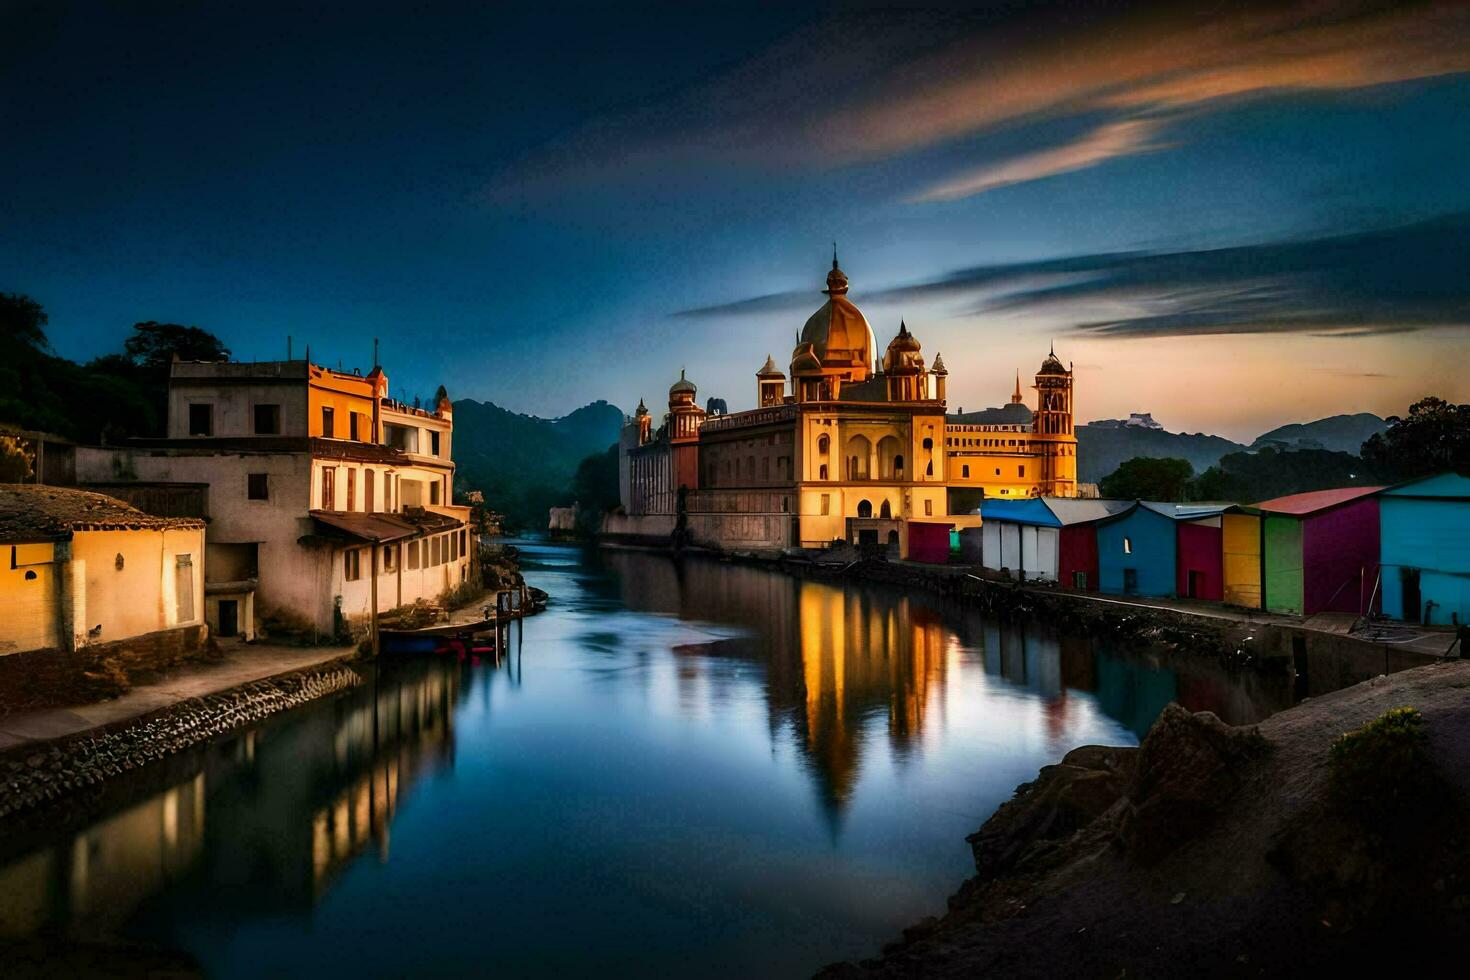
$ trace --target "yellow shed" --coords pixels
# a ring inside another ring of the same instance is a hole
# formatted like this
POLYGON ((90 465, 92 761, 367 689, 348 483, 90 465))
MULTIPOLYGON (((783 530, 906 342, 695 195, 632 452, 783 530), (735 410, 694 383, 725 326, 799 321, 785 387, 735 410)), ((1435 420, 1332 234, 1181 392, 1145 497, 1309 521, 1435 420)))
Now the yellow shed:
POLYGON ((1254 609, 1262 607, 1262 574, 1261 519, 1259 514, 1242 510, 1233 510, 1224 514, 1222 519, 1223 541, 1223 601, 1228 604, 1254 609))

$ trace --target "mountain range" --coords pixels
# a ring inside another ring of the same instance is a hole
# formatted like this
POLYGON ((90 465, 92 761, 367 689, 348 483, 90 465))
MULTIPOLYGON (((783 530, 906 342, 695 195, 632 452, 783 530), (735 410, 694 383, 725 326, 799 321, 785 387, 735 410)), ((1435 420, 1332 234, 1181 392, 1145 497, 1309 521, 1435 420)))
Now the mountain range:
POLYGON ((1385 420, 1373 414, 1360 413, 1352 415, 1340 415, 1310 422, 1287 424, 1264 433, 1248 445, 1217 436, 1200 433, 1173 433, 1160 428, 1123 425, 1110 420, 1077 426, 1079 482, 1095 483, 1114 471, 1120 464, 1134 457, 1168 457, 1188 459, 1197 474, 1217 464, 1224 455, 1264 449, 1293 450, 1313 449, 1357 454, 1363 442, 1372 435, 1386 428, 1385 420))
POLYGON ((453 402, 455 421, 453 453, 456 463, 456 488, 461 491, 475 489, 484 492, 488 506, 504 515, 507 526, 538 530, 546 528, 547 507, 569 503, 570 485, 578 464, 587 456, 604 452, 616 442, 624 418, 623 411, 601 399, 558 418, 548 419, 511 412, 491 403, 465 399, 453 402))
MULTIPOLYGON (((616 442, 625 414, 607 401, 598 400, 561 417, 549 419, 515 413, 486 402, 466 399, 454 402, 457 489, 484 491, 488 505, 506 515, 508 525, 537 530, 545 526, 547 507, 570 502, 571 477, 584 457, 604 452, 616 442)), ((1131 424, 1118 420, 1104 420, 1077 426, 1079 481, 1097 483, 1125 461, 1138 456, 1186 458, 1200 474, 1229 454, 1264 450, 1323 450, 1356 454, 1364 440, 1385 428, 1384 420, 1373 414, 1361 413, 1281 426, 1264 433, 1248 445, 1214 435, 1169 432, 1155 424, 1131 424)))

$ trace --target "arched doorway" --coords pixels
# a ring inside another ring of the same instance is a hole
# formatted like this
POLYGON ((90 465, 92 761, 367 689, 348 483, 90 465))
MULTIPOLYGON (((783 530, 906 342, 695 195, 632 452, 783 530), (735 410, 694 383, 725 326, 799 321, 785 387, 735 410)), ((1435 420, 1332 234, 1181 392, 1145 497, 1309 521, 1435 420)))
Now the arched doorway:
POLYGON ((884 500, 882 503, 879 514, 880 518, 885 519, 891 519, 892 515, 891 506, 889 500, 884 500))
POLYGON ((901 443, 894 435, 888 435, 880 439, 877 445, 878 467, 881 479, 888 480, 895 479, 898 471, 902 469, 901 443))
POLYGON ((870 501, 863 499, 857 504, 857 516, 862 519, 868 519, 872 517, 873 511, 872 505, 870 501))
POLYGON ((848 440, 846 447, 846 455, 848 462, 848 480, 870 479, 870 462, 872 450, 872 444, 865 436, 856 435, 848 440))

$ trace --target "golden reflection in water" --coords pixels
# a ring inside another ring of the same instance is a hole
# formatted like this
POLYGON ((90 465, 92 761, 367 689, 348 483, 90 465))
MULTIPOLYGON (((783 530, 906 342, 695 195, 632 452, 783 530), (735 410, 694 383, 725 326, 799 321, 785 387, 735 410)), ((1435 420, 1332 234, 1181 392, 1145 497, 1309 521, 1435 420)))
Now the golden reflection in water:
POLYGON ((49 931, 69 938, 114 935, 150 897, 204 865, 206 879, 237 880, 257 861, 277 868, 276 881, 310 880, 308 895, 280 892, 259 896, 264 903, 317 900, 347 865, 375 841, 380 859, 389 857, 389 824, 413 782, 452 751, 454 708, 459 695, 459 666, 438 663, 381 677, 348 698, 312 709, 289 726, 252 732, 208 746, 194 775, 158 794, 113 813, 86 828, 0 864, 0 936, 19 937, 49 931), (241 769, 254 772, 260 792, 223 801, 208 829, 205 821, 207 786, 230 787, 241 769), (280 821, 297 821, 304 812, 312 815, 295 837, 280 821), (303 796, 322 801, 314 807, 303 796))
MULTIPOLYGON (((767 664, 769 710, 773 727, 790 726, 817 782, 824 806, 835 819, 852 799, 861 770, 864 746, 873 719, 882 718, 896 756, 901 759, 921 744, 931 712, 942 710, 949 655, 961 643, 935 611, 908 598, 878 591, 848 590, 747 566, 699 561, 679 562, 633 553, 608 553, 605 560, 617 574, 624 603, 632 609, 676 614, 683 620, 735 625, 754 632, 746 644, 713 643, 679 646, 673 651, 682 658, 677 675, 682 693, 694 691, 702 669, 690 654, 760 656, 767 664)), ((690 714, 709 710, 681 695, 681 707, 690 714)))

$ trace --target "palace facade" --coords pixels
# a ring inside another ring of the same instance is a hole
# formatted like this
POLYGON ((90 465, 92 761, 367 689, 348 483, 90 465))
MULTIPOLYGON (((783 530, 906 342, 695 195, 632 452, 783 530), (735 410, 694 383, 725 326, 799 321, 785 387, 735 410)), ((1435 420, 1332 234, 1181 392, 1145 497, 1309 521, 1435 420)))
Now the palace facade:
POLYGON ((849 282, 834 256, 822 306, 805 322, 789 363, 789 379, 770 355, 756 374, 756 409, 712 416, 696 403, 696 386, 683 373, 669 390, 668 411, 658 428, 643 401, 625 425, 620 440, 621 513, 610 516, 604 530, 611 536, 675 540, 727 549, 824 547, 838 541, 887 546, 902 557, 942 561, 948 556, 952 528, 977 526, 981 498, 1077 495, 1072 371, 1050 352, 1036 374, 1036 410, 1024 406, 1019 383, 1008 407, 968 414, 946 414, 947 370, 940 355, 927 364, 920 343, 903 322, 881 355, 871 325, 848 297, 849 282))

